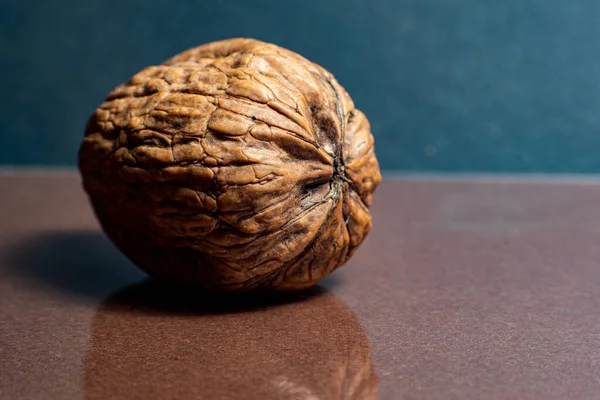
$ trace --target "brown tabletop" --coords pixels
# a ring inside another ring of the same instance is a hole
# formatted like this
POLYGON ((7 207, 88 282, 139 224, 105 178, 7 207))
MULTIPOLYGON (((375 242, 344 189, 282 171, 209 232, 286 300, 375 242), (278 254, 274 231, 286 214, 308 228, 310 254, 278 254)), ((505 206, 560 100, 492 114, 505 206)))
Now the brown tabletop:
POLYGON ((74 173, 4 173, 0 174, 0 399, 182 399, 189 398, 216 399, 600 399, 600 215, 600 180, 471 178, 385 179, 375 197, 373 231, 351 261, 313 290, 287 296, 198 297, 149 282, 102 234, 74 173))

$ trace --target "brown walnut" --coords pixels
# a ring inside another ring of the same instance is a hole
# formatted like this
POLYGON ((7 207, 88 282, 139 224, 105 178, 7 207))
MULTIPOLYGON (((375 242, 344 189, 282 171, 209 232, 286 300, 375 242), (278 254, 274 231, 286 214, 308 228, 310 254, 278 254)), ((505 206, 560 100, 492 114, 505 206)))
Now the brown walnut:
POLYGON ((83 184, 102 227, 113 242, 136 264, 153 276, 210 290, 237 291, 259 288, 283 290, 299 290, 313 285, 349 259, 371 228, 370 206, 373 193, 381 179, 368 120, 329 72, 295 53, 277 46, 251 39, 231 39, 212 43, 185 51, 160 65, 146 68, 112 91, 88 121, 79 153, 79 166, 83 184))

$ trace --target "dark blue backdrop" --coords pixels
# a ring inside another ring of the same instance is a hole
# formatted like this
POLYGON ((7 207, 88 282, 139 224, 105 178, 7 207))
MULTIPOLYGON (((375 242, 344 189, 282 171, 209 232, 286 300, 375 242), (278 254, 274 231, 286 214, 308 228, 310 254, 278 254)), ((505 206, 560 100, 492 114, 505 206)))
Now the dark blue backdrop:
POLYGON ((324 66, 336 75, 371 121, 382 169, 389 170, 600 172, 600 0, 311 0, 279 1, 257 0, 159 1, 3 0, 0 4, 0 164, 73 165, 86 118, 112 88, 143 67, 160 62, 182 50, 209 41, 238 36, 252 37, 285 46, 324 66))

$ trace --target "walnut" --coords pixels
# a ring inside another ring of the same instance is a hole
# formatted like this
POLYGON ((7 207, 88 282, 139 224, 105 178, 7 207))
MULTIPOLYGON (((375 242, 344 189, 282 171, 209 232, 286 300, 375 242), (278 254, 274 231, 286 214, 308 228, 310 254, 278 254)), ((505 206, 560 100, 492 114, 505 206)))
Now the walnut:
POLYGON ((251 39, 231 39, 203 45, 186 51, 159 65, 146 68, 112 91, 89 119, 79 153, 79 165, 83 186, 105 233, 130 259, 152 276, 215 291, 239 291, 254 289, 298 290, 312 286, 350 258, 371 228, 370 206, 373 193, 381 179, 368 120, 329 72, 297 54, 274 45, 251 39))

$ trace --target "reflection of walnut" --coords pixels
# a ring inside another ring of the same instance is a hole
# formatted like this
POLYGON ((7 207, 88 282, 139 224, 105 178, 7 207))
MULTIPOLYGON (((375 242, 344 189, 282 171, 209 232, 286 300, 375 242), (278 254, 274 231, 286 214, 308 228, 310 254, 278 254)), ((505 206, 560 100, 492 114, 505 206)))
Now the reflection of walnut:
POLYGON ((371 219, 368 210, 373 193, 381 179, 368 122, 333 76, 321 67, 288 50, 252 39, 233 39, 208 44, 183 52, 162 64, 145 69, 114 90, 90 118, 79 154, 79 165, 84 185, 101 224, 113 242, 137 264, 153 276, 214 290, 245 290, 255 288, 295 290, 311 286, 348 260, 370 229, 371 219))
POLYGON ((109 297, 98 309, 91 324, 91 343, 85 356, 84 371, 85 398, 89 400, 100 399, 267 399, 315 399, 376 400, 379 382, 371 355, 368 338, 356 317, 342 301, 332 294, 318 288, 310 289, 301 296, 253 296, 242 303, 236 297, 231 300, 191 296, 185 291, 145 282, 124 289, 109 297))

